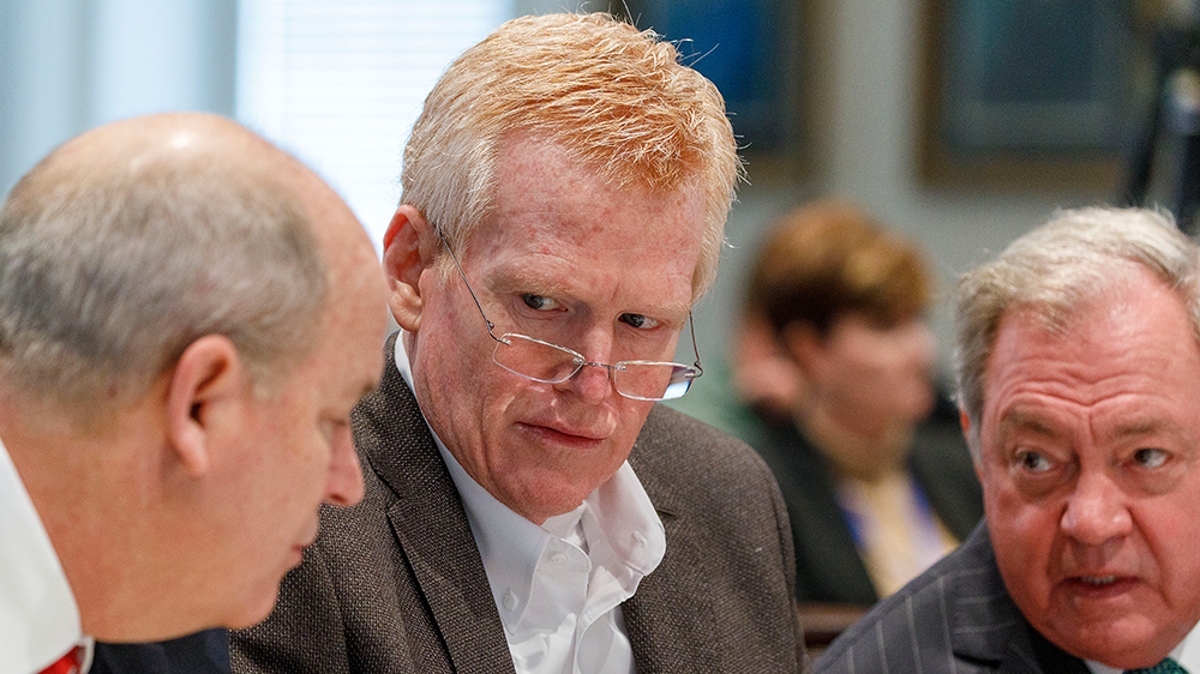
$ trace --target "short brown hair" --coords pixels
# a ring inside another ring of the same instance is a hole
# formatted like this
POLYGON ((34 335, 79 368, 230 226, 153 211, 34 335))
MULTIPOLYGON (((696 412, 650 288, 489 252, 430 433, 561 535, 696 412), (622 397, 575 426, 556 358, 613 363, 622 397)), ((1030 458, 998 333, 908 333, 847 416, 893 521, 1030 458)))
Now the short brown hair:
POLYGON ((931 301, 932 283, 924 257, 914 244, 892 233, 866 212, 843 201, 824 200, 793 210, 777 221, 765 240, 752 271, 747 294, 747 310, 761 314, 776 335, 788 325, 798 321, 812 326, 821 337, 827 335, 836 319, 849 312, 860 313, 876 323, 891 325, 922 315, 931 301))

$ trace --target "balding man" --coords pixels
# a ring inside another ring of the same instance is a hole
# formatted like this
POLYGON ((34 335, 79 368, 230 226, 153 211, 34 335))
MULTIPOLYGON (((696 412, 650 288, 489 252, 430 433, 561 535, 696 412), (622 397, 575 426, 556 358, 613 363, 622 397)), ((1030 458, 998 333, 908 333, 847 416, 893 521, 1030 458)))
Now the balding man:
POLYGON ((352 505, 362 497, 362 481, 349 430, 349 411, 377 382, 382 366, 379 348, 385 329, 385 283, 367 235, 337 195, 297 161, 230 120, 203 114, 169 114, 126 120, 85 133, 55 150, 17 184, 0 211, 0 539, 0 672, 70 671, 70 659, 87 655, 89 639, 152 642, 212 626, 250 626, 271 612, 283 573, 300 563, 303 550, 316 537, 318 504, 352 505))

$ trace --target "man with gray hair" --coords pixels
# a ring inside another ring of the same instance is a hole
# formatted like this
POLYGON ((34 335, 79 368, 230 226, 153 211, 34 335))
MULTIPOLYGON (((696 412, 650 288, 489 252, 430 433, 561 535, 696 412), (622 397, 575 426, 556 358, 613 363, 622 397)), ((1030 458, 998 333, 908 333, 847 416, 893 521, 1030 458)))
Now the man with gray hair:
POLYGON ((367 235, 341 199, 302 164, 230 120, 206 114, 174 113, 124 120, 83 134, 50 153, 13 188, 0 213, 0 539, 0 672, 77 671, 89 659, 92 640, 130 642, 168 639, 209 627, 253 625, 271 612, 282 577, 317 535, 319 504, 351 505, 362 497, 361 475, 349 430, 350 408, 377 383, 382 362, 377 349, 385 330, 383 277, 367 235))
POLYGON ((956 297, 959 393, 963 424, 984 491, 985 520, 959 549, 879 606, 835 642, 815 665, 818 672, 1071 672, 1101 674, 1125 671, 1200 672, 1200 453, 1200 250, 1177 230, 1167 215, 1151 211, 1092 208, 1063 212, 960 280, 956 297))

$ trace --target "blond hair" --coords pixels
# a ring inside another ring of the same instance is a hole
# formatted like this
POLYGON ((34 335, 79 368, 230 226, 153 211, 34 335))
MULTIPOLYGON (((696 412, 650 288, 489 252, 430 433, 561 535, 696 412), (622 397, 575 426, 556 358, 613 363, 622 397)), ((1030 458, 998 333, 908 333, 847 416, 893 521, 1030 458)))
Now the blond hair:
POLYGON ((494 196, 500 143, 513 132, 524 131, 563 145, 571 159, 598 172, 603 181, 619 186, 667 192, 699 188, 706 194, 705 236, 693 286, 694 297, 699 297, 712 285, 724 236, 723 230, 741 168, 723 100, 715 86, 696 71, 679 63, 677 50, 650 31, 641 31, 604 13, 532 16, 511 20, 459 57, 446 71, 427 98, 404 153, 401 202, 415 207, 444 233, 453 248, 458 251, 489 211, 494 196))

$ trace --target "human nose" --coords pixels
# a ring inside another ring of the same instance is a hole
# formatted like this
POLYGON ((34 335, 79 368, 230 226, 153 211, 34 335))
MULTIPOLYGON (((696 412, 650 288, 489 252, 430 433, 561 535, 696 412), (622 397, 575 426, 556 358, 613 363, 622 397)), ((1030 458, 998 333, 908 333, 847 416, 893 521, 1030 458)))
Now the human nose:
POLYGON ((326 490, 325 502, 338 506, 349 506, 357 504, 365 494, 360 464, 353 442, 352 434, 349 425, 336 430, 332 445, 332 453, 326 490))
POLYGON ((1061 529, 1069 537, 1086 545, 1098 545, 1117 537, 1128 535, 1132 529, 1132 519, 1124 501, 1123 491, 1106 475, 1102 474, 1080 475, 1080 477, 1073 492, 1069 495, 1061 521, 1061 529))
POLYGON ((575 375, 563 383, 583 400, 589 402, 599 402, 612 394, 614 386, 611 375, 612 366, 607 363, 612 353, 611 340, 601 335, 589 340, 588 348, 584 353, 585 361, 575 375))

